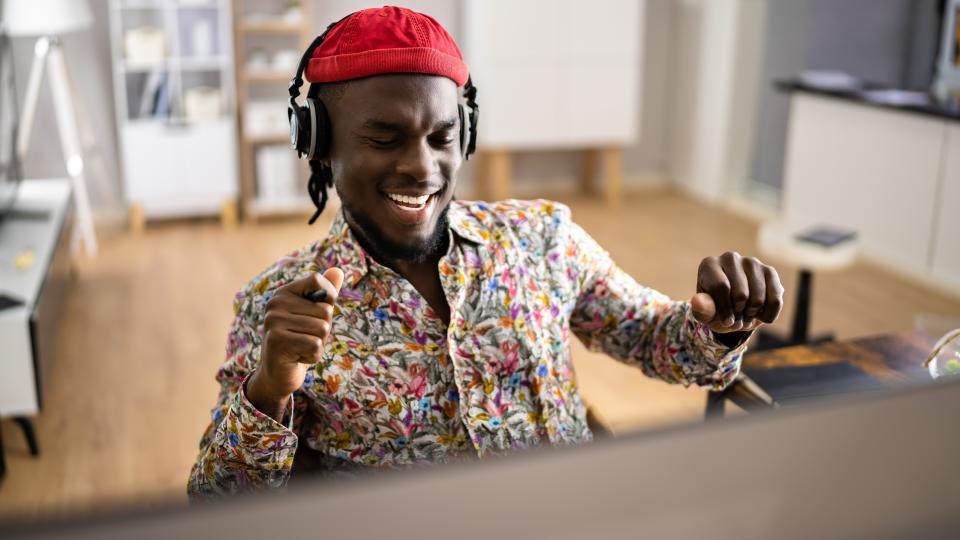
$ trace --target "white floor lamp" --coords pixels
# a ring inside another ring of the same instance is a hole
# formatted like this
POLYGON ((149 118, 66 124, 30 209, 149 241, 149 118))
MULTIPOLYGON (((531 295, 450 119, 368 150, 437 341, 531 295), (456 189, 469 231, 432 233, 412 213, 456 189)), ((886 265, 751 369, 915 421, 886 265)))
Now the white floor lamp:
POLYGON ((72 184, 76 211, 79 237, 88 255, 93 256, 97 254, 97 244, 87 190, 82 149, 80 141, 73 97, 71 93, 60 36, 66 33, 83 30, 92 26, 93 19, 86 0, 5 0, 4 11, 4 26, 11 37, 38 37, 34 50, 34 57, 28 80, 22 115, 21 128, 17 143, 17 151, 22 163, 28 149, 44 68, 49 76, 51 92, 66 169, 72 184))

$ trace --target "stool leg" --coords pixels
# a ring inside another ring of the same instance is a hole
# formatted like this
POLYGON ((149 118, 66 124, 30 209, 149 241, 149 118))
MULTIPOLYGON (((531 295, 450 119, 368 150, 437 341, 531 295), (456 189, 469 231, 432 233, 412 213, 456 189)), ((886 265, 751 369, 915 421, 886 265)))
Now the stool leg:
POLYGON ((705 420, 709 421, 723 418, 724 414, 726 395, 726 391, 714 391, 712 390, 708 392, 707 397, 705 413, 705 420))
POLYGON ((792 339, 792 344, 802 344, 808 342, 808 334, 809 316, 812 287, 812 280, 813 276, 811 271, 802 268, 799 275, 799 283, 795 313, 793 322, 792 339))
POLYGON ((39 447, 34 427, 30 419, 25 417, 15 417, 14 420, 21 428, 28 445, 31 456, 39 456, 39 447))
POLYGON ((6 467, 5 458, 5 454, 3 446, 2 423, 0 421, 0 482, 5 477, 6 467))

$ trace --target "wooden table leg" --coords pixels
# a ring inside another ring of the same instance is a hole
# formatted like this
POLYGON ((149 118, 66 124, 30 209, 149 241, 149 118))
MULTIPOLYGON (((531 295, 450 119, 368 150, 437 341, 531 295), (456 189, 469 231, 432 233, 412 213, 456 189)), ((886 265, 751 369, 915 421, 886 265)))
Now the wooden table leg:
POLYGON ((581 172, 581 195, 590 196, 594 194, 596 190, 596 176, 599 154, 599 150, 591 148, 584 151, 581 172))
POLYGON ((5 457, 5 453, 3 445, 2 422, 0 420, 0 482, 5 477, 6 469, 5 457))
POLYGON ((511 153, 506 150, 490 150, 483 153, 481 160, 481 165, 477 180, 477 187, 482 199, 490 201, 498 201, 509 197, 511 192, 512 172, 511 153))
POLYGON ((224 229, 231 230, 237 227, 238 220, 237 200, 233 199, 229 199, 222 202, 220 216, 221 225, 224 229))
POLYGON ((142 205, 138 203, 132 203, 128 210, 129 227, 131 234, 138 235, 143 233, 145 228, 145 218, 142 205))
POLYGON ((602 150, 602 157, 604 169, 604 200, 608 205, 615 206, 619 204, 622 198, 623 168, 622 149, 619 147, 607 147, 602 150))

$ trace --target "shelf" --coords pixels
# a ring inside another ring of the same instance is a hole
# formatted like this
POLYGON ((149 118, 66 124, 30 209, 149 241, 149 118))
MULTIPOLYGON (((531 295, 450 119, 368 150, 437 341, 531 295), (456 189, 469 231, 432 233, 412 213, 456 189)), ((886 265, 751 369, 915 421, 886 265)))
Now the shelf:
POLYGON ((264 71, 262 72, 244 72, 242 76, 244 81, 255 83, 280 82, 289 82, 293 77, 292 72, 264 71))
POLYGON ((245 21, 239 24, 240 31, 248 33, 285 34, 290 34, 299 35, 304 29, 302 22, 289 22, 281 20, 266 20, 262 21, 245 21))
POLYGON ((285 133, 265 134, 245 135, 243 139, 246 143, 257 145, 270 144, 290 143, 291 137, 288 132, 283 132, 285 133))
POLYGON ((160 61, 162 62, 140 63, 133 63, 121 62, 117 63, 116 67, 120 72, 127 73, 147 73, 155 71, 168 69, 169 65, 167 61, 160 61))
POLYGON ((251 200, 249 208, 250 212, 258 216, 306 213, 314 211, 315 207, 310 199, 306 197, 301 198, 283 199, 272 200, 256 199, 251 200))
POLYGON ((118 9, 155 9, 159 10, 164 8, 163 3, 156 0, 127 0, 113 5, 118 9))
POLYGON ((229 69, 229 65, 230 59, 225 56, 205 56, 203 57, 180 57, 177 61, 182 70, 202 71, 207 70, 220 70, 229 69))

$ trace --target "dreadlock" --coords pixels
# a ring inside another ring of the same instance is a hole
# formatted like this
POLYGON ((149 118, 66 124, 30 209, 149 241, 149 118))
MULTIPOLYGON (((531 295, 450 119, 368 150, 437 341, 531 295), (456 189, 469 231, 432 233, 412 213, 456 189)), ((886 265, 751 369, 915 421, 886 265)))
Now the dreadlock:
POLYGON ((307 187, 310 198, 317 209, 307 223, 311 226, 324 210, 329 199, 328 188, 333 188, 333 176, 331 168, 317 160, 310 160, 309 164, 311 172, 307 187))
MULTIPOLYGON (((333 189, 333 175, 331 167, 323 163, 318 159, 313 159, 308 162, 311 172, 307 187, 310 198, 317 209, 307 223, 311 226, 324 210, 329 199, 328 188, 333 189)), ((319 97, 327 107, 341 98, 349 82, 339 82, 337 83, 317 83, 311 84, 308 90, 308 97, 313 98, 319 97)))

